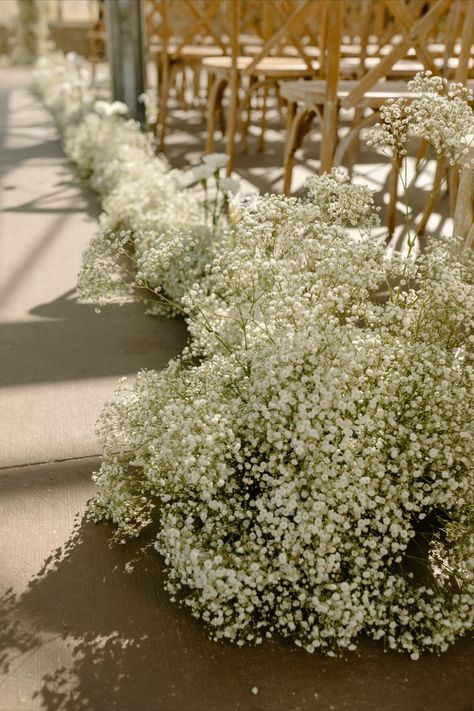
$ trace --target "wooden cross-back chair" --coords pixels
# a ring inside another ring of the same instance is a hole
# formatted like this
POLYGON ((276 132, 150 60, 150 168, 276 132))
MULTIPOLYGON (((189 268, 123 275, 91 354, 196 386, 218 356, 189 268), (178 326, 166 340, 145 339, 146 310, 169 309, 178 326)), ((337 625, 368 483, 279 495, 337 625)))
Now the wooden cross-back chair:
MULTIPOLYGON (((361 128, 370 124, 376 119, 380 106, 391 98, 411 98, 404 83, 386 78, 392 76, 393 69, 411 49, 416 52, 418 61, 413 62, 414 72, 424 68, 439 74, 452 74, 452 58, 444 51, 442 57, 434 57, 430 50, 429 39, 439 39, 440 28, 444 26, 446 47, 452 48, 459 39, 459 54, 456 58, 454 80, 464 82, 468 77, 474 26, 474 3, 464 3, 460 0, 424 0, 423 8, 418 0, 408 3, 403 0, 371 0, 371 21, 381 34, 380 49, 387 48, 386 53, 380 53, 372 67, 368 68, 361 62, 362 71, 359 78, 349 81, 340 80, 340 46, 338 46, 343 24, 343 3, 338 3, 340 9, 339 18, 332 12, 332 19, 336 26, 328 36, 331 72, 326 79, 306 82, 291 82, 281 86, 281 94, 288 102, 287 138, 286 142, 284 192, 290 193, 294 155, 315 116, 319 117, 321 129, 320 171, 327 171, 335 164, 340 164, 345 154, 356 139, 361 128), (354 118, 349 133, 340 141, 338 137, 338 118, 340 108, 353 109, 354 118), (383 24, 380 18, 380 6, 384 8, 383 24)), ((386 220, 389 233, 393 232, 395 225, 397 190, 396 170, 391 175, 386 220)), ((428 204, 419 227, 424 228, 433 205, 428 204)), ((434 182, 439 184, 443 176, 440 167, 434 182)))
MULTIPOLYGON (((280 80, 295 78, 312 78, 325 79, 328 71, 335 72, 330 67, 337 66, 337 73, 348 79, 359 77, 368 69, 376 67, 383 59, 378 53, 379 45, 369 44, 373 0, 276 0, 260 0, 258 7, 262 27, 267 27, 267 31, 259 31, 264 41, 260 46, 243 47, 237 42, 238 56, 205 58, 202 65, 212 79, 213 85, 208 102, 207 152, 213 149, 217 118, 222 115, 222 104, 225 88, 230 86, 233 72, 237 75, 237 92, 246 84, 242 101, 237 103, 242 146, 246 148, 252 96, 258 91, 262 91, 261 124, 258 148, 263 150, 266 121, 266 105, 269 89, 273 86, 277 87, 280 80), (357 42, 343 42, 344 24, 346 29, 346 40, 357 38, 357 42), (337 48, 338 58, 334 65, 332 56, 337 48), (341 28, 336 28, 337 22, 342 22, 341 28), (271 19, 265 23, 266 15, 271 19)), ((421 62, 403 61, 399 58, 390 69, 390 77, 409 78, 424 66, 421 62)), ((227 136, 227 143, 230 157, 229 171, 232 167, 235 137, 232 133, 233 120, 227 136)), ((240 10, 243 6, 242 2, 233 0, 238 17, 240 22, 240 10)))
POLYGON ((182 81, 180 97, 184 106, 184 88, 186 67, 191 67, 195 73, 194 82, 195 93, 199 94, 199 68, 203 57, 228 54, 229 48, 228 39, 222 31, 222 3, 218 0, 147 0, 147 34, 149 38, 148 54, 156 60, 158 87, 158 105, 156 129, 158 135, 160 150, 164 151, 168 117, 168 103, 170 92, 178 72, 182 71, 182 81))
MULTIPOLYGON (((263 43, 251 52, 245 52, 239 41, 243 3, 239 0, 233 0, 228 6, 230 18, 232 52, 230 57, 217 57, 204 59, 202 65, 212 79, 212 85, 208 101, 207 152, 212 152, 214 144, 214 135, 217 119, 221 109, 225 88, 230 87, 230 99, 229 118, 226 139, 229 158, 228 173, 232 170, 235 154, 235 137, 237 125, 241 110, 249 107, 251 95, 258 89, 263 89, 263 118, 265 114, 265 106, 270 84, 276 86, 280 80, 301 77, 309 77, 317 76, 320 68, 319 60, 309 54, 301 37, 312 33, 306 22, 311 10, 319 10, 319 6, 312 0, 260 0, 259 6, 262 29, 261 34, 263 43), (284 44, 290 44, 294 50, 294 56, 287 56, 280 50, 284 44), (239 107, 239 87, 245 87, 245 94, 239 107), (265 14, 271 21, 265 22, 265 14)), ((261 132, 261 143, 263 138, 265 126, 262 121, 261 132)))

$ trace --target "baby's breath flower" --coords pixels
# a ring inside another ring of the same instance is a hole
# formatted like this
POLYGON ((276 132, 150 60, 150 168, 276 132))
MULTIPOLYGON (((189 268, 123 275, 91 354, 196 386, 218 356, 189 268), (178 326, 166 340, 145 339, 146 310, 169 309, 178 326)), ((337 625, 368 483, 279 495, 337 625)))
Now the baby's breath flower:
MULTIPOLYGON (((60 59, 40 63, 38 82, 46 101, 67 131, 66 149, 103 198, 102 230, 86 252, 79 282, 80 295, 100 303, 133 297, 145 288, 156 296, 153 309, 164 305, 187 314, 192 340, 183 357, 172 361, 163 372, 141 371, 133 384, 121 383, 97 424, 104 451, 100 470, 93 475, 97 493, 88 510, 92 519, 113 521, 120 543, 138 534, 152 522, 159 524, 156 547, 168 567, 167 590, 207 624, 213 638, 256 644, 268 637, 284 635, 309 652, 353 650, 361 633, 383 641, 387 648, 407 651, 414 661, 424 649, 440 651, 472 627, 474 612, 472 553, 472 475, 474 371, 474 253, 438 239, 418 258, 390 255, 368 235, 378 220, 369 189, 351 186, 341 170, 309 180, 305 199, 267 196, 233 200, 230 226, 214 201, 212 213, 196 191, 182 191, 163 160, 156 158, 152 141, 110 109, 98 114, 78 62, 60 59), (348 235, 348 226, 361 230, 358 239, 348 235)), ((400 154, 411 130, 433 142, 437 150, 455 161, 471 126, 464 88, 427 75, 416 78, 410 89, 421 94, 419 104, 394 102, 382 111, 386 141, 400 154)), ((215 175, 224 164, 209 156, 202 166, 215 175)))
POLYGON ((461 162, 466 148, 466 137, 474 134, 474 113, 470 105, 473 100, 473 91, 459 83, 451 83, 445 78, 433 75, 428 71, 419 74, 407 84, 407 88, 414 96, 409 99, 389 100, 380 110, 381 123, 376 125, 368 134, 368 144, 375 146, 387 146, 400 156, 407 154, 407 141, 410 136, 422 138, 434 147, 438 155, 446 157, 452 165, 461 162))

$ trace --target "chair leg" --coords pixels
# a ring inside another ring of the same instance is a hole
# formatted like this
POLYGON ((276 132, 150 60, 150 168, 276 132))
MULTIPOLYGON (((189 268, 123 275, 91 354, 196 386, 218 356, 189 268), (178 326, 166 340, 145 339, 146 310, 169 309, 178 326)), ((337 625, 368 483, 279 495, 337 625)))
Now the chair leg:
POLYGON ((222 105, 222 97, 228 80, 220 79, 216 77, 213 81, 208 98, 207 111, 207 130, 206 153, 212 153, 214 146, 214 136, 215 132, 217 115, 222 105))
POLYGON ((259 82, 255 76, 249 76, 249 83, 244 95, 240 103, 238 112, 240 120, 240 129, 242 148, 243 152, 248 151, 248 133, 252 110, 252 97, 254 92, 261 86, 261 82, 259 82))
POLYGON ((417 169, 424 158, 427 152, 428 148, 428 144, 426 140, 422 139, 421 140, 417 151, 416 158, 416 167, 417 169))
POLYGON ((449 193, 450 213, 452 215, 454 215, 456 206, 457 196, 459 185, 459 170, 457 166, 450 166, 448 173, 448 189, 449 193))
POLYGON ((200 97, 201 75, 201 68, 199 63, 195 63, 193 66, 193 104, 200 104, 200 97))
POLYGON ((182 70, 179 65, 175 65, 171 70, 170 83, 170 87, 175 87, 175 93, 176 99, 180 108, 184 110, 187 108, 185 98, 185 80, 184 67, 182 70))
POLYGON ((423 211, 422 217, 417 227, 416 234, 421 235, 424 231, 430 217, 431 216, 440 196, 440 190, 443 179, 446 177, 448 168, 445 162, 441 160, 438 160, 434 180, 432 191, 423 211))
MULTIPOLYGON (((355 163, 359 148, 359 132, 356 132, 352 141, 351 141, 349 145, 346 156, 346 165, 350 176, 352 177, 353 167, 355 163)), ((358 125, 363 117, 364 109, 356 108, 354 113, 354 117, 351 125, 351 129, 358 125)))
POLYGON ((291 191, 291 186, 294 158, 295 152, 301 145, 304 137, 308 131, 313 118, 317 112, 314 107, 305 106, 295 113, 296 103, 291 103, 288 108, 287 125, 288 126, 285 150, 284 169, 284 180, 283 193, 288 196, 291 191))
POLYGON ((159 131, 159 148, 160 152, 164 152, 165 148, 165 139, 167 124, 167 115, 170 80, 170 72, 169 59, 166 53, 163 53, 161 67, 161 83, 160 100, 159 123, 160 124, 159 131))
POLYGON ((226 139, 227 137, 227 155, 230 157, 226 168, 226 175, 230 176, 234 167, 235 157, 235 138, 237 126, 238 116, 239 90, 240 83, 238 71, 230 78, 231 98, 230 96, 229 114, 228 125, 226 139))
POLYGON ((188 105, 186 99, 186 70, 184 65, 180 73, 180 77, 179 92, 178 94, 180 107, 184 110, 188 110, 188 105))
POLYGON ((226 117, 223 104, 224 103, 220 102, 218 111, 219 117, 219 124, 221 133, 223 138, 225 137, 227 124, 226 117))
POLYGON ((263 152, 265 147, 265 135, 267 116, 267 104, 269 89, 268 79, 264 84, 263 88, 262 105, 262 112, 260 130, 260 134, 258 144, 257 152, 263 152))
POLYGON ((155 68, 156 72, 156 84, 157 88, 156 99, 156 105, 155 120, 153 126, 154 133, 157 138, 159 134, 160 123, 161 107, 161 98, 162 76, 161 58, 158 58, 156 62, 155 68))
POLYGON ((320 173, 326 172, 330 171, 333 166, 334 156, 337 140, 337 127, 339 112, 339 104, 335 101, 325 103, 323 115, 321 137, 320 164, 320 173))
POLYGON ((286 130, 286 139, 284 159, 284 181, 283 192, 285 195, 289 195, 291 191, 291 186, 293 167, 295 148, 294 150, 292 144, 293 136, 292 125, 295 118, 297 105, 296 102, 289 102, 287 107, 286 130))
POLYGON ((288 102, 287 104, 286 127, 286 134, 287 138, 291 129, 291 126, 295 117, 297 108, 297 102, 288 102))
POLYGON ((387 229, 390 237, 392 237, 396 226, 396 209, 398 194, 398 182, 399 174, 402 163, 402 158, 397 155, 394 159, 389 176, 388 190, 389 194, 389 201, 387 205, 386 216, 387 229))
POLYGON ((364 116, 364 111, 362 110, 361 116, 358 122, 354 120, 349 131, 342 139, 338 140, 337 148, 335 150, 333 162, 334 166, 338 166, 342 165, 347 153, 346 164, 352 169, 353 165, 352 161, 356 156, 355 149, 352 157, 350 154, 352 147, 353 141, 356 141, 356 146, 359 145, 359 134, 362 128, 372 123, 376 120, 377 116, 376 112, 371 113, 364 116))

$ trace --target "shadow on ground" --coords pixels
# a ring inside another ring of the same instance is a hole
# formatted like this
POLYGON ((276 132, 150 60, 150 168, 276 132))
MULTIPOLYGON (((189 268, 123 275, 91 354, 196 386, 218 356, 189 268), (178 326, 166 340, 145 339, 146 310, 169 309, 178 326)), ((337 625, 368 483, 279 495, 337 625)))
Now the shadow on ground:
POLYGON ((74 289, 70 290, 51 302, 38 305, 29 312, 33 315, 41 317, 36 320, 0 323, 0 358, 3 364, 0 377, 0 385, 5 386, 39 382, 50 382, 121 375, 135 372, 143 368, 160 369, 185 346, 187 333, 184 321, 178 318, 171 319, 146 317, 142 303, 106 306, 100 314, 96 313, 93 305, 78 303, 74 289))
POLYGON ((5 619, 0 638, 0 670, 15 675, 24 658, 41 652, 45 645, 67 645, 70 662, 44 674, 34 692, 35 706, 50 711, 248 711, 295 711, 299 709, 369 711, 471 711, 470 642, 462 639, 442 657, 429 655, 414 663, 402 654, 384 653, 380 645, 364 640, 358 653, 343 660, 311 655, 280 642, 268 642, 258 647, 240 649, 231 644, 214 643, 207 638, 204 628, 185 611, 170 602, 163 586, 165 575, 163 563, 151 546, 139 539, 125 546, 109 545, 110 528, 81 519, 67 543, 52 554, 18 599, 10 590, 2 600, 0 611, 5 619), (250 693, 253 686, 258 686, 258 695, 250 693))

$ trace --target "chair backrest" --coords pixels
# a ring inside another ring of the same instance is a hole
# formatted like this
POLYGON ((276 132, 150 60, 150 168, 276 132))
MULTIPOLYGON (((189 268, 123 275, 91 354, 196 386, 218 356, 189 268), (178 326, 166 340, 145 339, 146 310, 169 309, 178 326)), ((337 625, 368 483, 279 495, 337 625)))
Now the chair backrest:
POLYGON ((245 71, 250 75, 261 60, 275 53, 282 44, 289 44, 293 46, 310 71, 314 73, 314 60, 305 51, 304 43, 301 39, 301 29, 312 34, 305 21, 311 12, 318 11, 326 4, 326 0, 262 0, 261 4, 262 18, 266 6, 267 17, 273 18, 273 23, 265 22, 265 31, 266 37, 263 45, 245 71))
POLYGON ((230 50, 229 41, 222 29, 223 25, 222 16, 226 14, 221 0, 156 0, 145 0, 145 22, 148 44, 155 41, 163 48, 173 45, 173 56, 178 57, 183 47, 190 44, 200 45, 210 41, 221 48, 224 54, 228 54, 230 50))
POLYGON ((344 106, 356 106, 363 98, 365 93, 388 74, 396 63, 404 58, 410 49, 415 49, 417 59, 424 69, 429 70, 436 74, 446 73, 448 69, 447 59, 451 54, 457 38, 461 46, 454 78, 458 81, 464 81, 468 78, 474 27, 474 3, 461 0, 424 0, 423 4, 415 0, 409 3, 404 0, 377 0, 384 6, 386 13, 390 18, 382 31, 380 46, 389 47, 389 51, 382 56, 379 63, 362 76, 344 101, 344 106), (429 40, 439 38, 443 27, 442 39, 446 43, 445 60, 439 63, 430 51, 429 40), (461 14, 463 18, 462 24, 459 20, 461 14))

